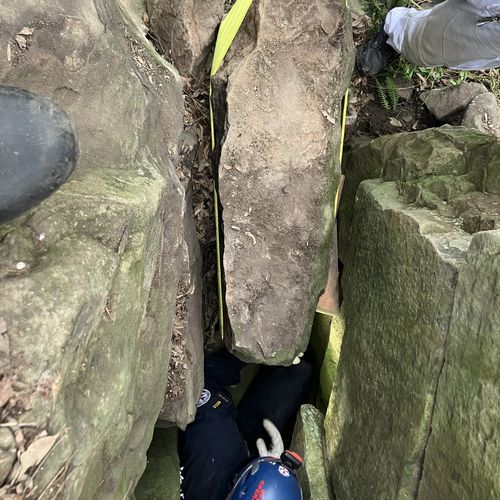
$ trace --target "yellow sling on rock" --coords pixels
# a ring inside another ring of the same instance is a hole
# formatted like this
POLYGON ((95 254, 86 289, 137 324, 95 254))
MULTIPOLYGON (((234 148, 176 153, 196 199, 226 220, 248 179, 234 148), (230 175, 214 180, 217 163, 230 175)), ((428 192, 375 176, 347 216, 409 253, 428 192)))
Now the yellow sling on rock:
MULTIPOLYGON (((237 0, 227 15, 221 23, 218 33, 216 42, 210 75, 211 79, 220 68, 226 55, 234 40, 253 1, 254 0, 237 0)), ((214 196, 216 235, 217 282, 218 288, 219 312, 219 317, 221 337, 224 338, 224 317, 223 302, 222 279, 222 270, 219 222, 218 195, 214 178, 214 196)), ((211 142, 212 150, 215 149, 215 136, 214 119, 212 103, 212 86, 210 81, 209 98, 211 137, 211 142)))

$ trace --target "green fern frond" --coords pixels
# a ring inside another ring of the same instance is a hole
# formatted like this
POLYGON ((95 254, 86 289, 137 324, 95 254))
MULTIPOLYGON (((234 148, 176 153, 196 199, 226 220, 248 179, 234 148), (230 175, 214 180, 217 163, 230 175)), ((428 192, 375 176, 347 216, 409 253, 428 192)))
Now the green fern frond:
POLYGON ((390 76, 386 76, 385 80, 387 97, 391 108, 394 111, 396 111, 400 95, 398 87, 394 79, 390 76))
POLYGON ((380 83, 379 78, 375 79, 377 91, 377 93, 380 103, 384 109, 389 110, 390 108, 389 100, 387 90, 381 82, 380 83))

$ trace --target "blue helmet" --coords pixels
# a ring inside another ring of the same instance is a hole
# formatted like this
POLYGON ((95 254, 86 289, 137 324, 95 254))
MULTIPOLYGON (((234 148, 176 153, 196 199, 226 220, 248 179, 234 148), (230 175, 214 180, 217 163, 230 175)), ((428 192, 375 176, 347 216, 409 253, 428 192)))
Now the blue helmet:
POLYGON ((282 454, 281 459, 269 457, 254 459, 239 475, 237 481, 228 497, 228 500, 238 500, 242 499, 255 500, 302 500, 302 491, 294 470, 301 466, 302 460, 298 455, 292 452, 287 451, 282 454))

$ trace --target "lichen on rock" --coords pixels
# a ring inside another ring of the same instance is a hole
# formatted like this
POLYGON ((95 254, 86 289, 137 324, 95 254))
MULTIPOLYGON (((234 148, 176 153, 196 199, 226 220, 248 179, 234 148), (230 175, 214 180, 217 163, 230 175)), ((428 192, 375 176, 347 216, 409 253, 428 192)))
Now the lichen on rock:
MULTIPOLYGON (((6 499, 12 490, 24 495, 42 494, 52 498, 123 498, 132 492, 145 466, 145 455, 165 392, 170 353, 170 342, 181 256, 184 191, 175 174, 174 165, 183 124, 182 83, 175 69, 162 59, 113 1, 27 1, 14 10, 5 4, 0 9, 2 21, 1 46, 13 45, 21 27, 30 27, 29 45, 15 52, 9 61, 0 61, 1 82, 23 87, 52 99, 66 111, 75 125, 82 153, 72 179, 38 207, 0 228, 0 312, 1 334, 0 357, 9 361, 2 365, 2 381, 11 383, 12 395, 2 402, 1 421, 14 431, 18 459, 41 439, 58 438, 42 460, 17 477, 18 462, 0 492, 6 499)), ((0 464, 6 466, 12 450, 0 445, 0 464)))
POLYGON ((498 451, 498 444, 491 441, 491 424, 500 414, 498 386, 491 371, 491 356, 499 350, 498 305, 495 300, 499 292, 497 274, 499 245, 497 224, 500 204, 499 196, 498 139, 461 127, 445 127, 383 137, 353 148, 346 161, 346 183, 340 212, 342 252, 345 267, 343 275, 345 330, 335 383, 325 421, 325 427, 330 473, 337 498, 433 498, 441 496, 472 498, 496 498, 500 492, 493 457, 498 451), (477 227, 472 227, 472 212, 478 216, 477 227), (487 408, 483 415, 478 408, 487 408), (466 450, 485 450, 477 453, 466 450))

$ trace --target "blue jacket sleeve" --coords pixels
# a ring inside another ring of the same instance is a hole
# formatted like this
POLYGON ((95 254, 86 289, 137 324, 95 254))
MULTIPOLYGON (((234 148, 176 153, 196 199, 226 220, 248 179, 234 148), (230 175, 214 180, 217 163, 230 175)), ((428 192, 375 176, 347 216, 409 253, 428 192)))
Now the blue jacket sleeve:
POLYGON ((246 363, 240 360, 225 349, 222 349, 208 356, 205 360, 204 377, 205 375, 205 386, 211 386, 218 389, 232 385, 237 385, 240 381, 240 372, 246 365, 246 363))

